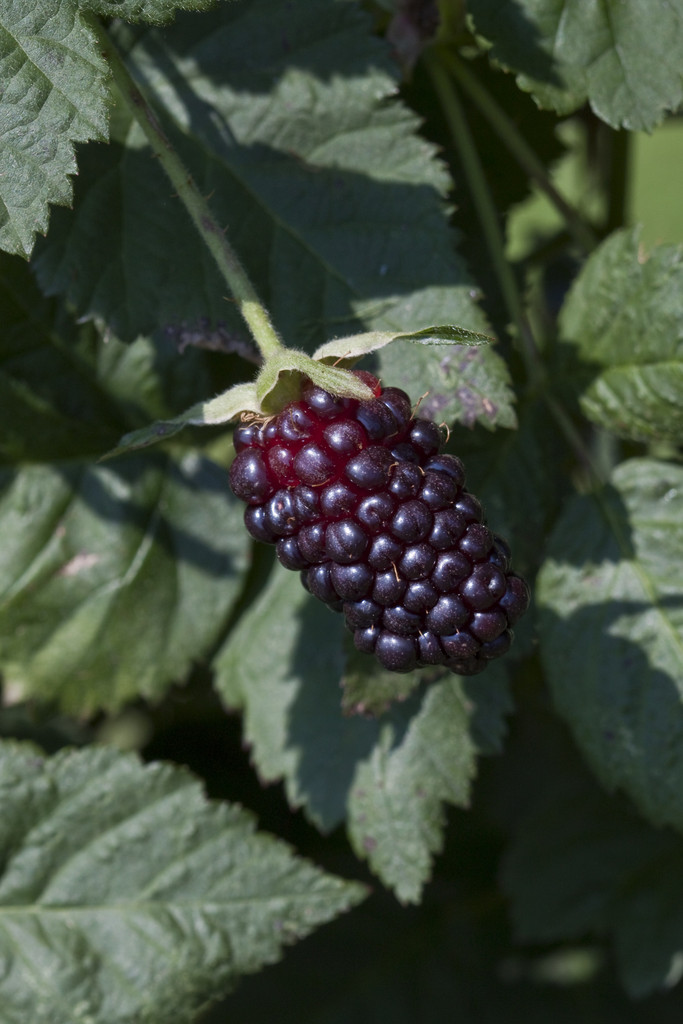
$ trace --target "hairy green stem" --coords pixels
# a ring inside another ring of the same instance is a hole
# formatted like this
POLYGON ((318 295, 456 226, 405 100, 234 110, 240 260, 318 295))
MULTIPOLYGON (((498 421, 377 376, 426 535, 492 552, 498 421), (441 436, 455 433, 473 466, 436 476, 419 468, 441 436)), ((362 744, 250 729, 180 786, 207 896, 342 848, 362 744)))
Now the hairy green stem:
POLYGON ((135 83, 115 45, 106 31, 95 17, 89 17, 88 22, 108 63, 123 102, 142 129, 151 148, 174 187, 178 197, 187 210, 198 231, 212 254, 225 281, 265 360, 281 351, 284 347, 273 326, 269 314, 261 302, 239 259, 229 242, 224 231, 218 224, 196 184, 163 130, 157 116, 140 85, 135 83))
POLYGON ((470 129, 448 68, 443 64, 440 52, 435 49, 425 54, 424 59, 450 128, 452 138, 462 164, 468 187, 477 212, 492 263, 511 321, 515 325, 520 352, 524 362, 530 384, 540 392, 548 409, 577 458, 586 470, 596 489, 601 487, 602 481, 593 459, 580 433, 561 404, 548 389, 546 372, 532 330, 525 313, 513 271, 505 256, 503 240, 496 209, 470 129))
POLYGON ((559 192, 548 175, 546 167, 519 132, 515 124, 499 106, 490 94, 470 71, 464 62, 450 49, 441 51, 441 58, 460 85, 490 124, 498 136, 525 172, 548 197, 563 217, 572 236, 585 252, 590 253, 598 244, 598 237, 585 222, 577 211, 559 192))

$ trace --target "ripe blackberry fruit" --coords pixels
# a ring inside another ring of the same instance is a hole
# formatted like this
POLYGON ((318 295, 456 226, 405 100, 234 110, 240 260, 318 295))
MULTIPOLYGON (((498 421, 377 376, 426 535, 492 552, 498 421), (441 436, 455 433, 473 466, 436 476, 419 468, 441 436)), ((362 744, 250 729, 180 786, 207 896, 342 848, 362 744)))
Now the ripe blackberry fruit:
POLYGON ((368 402, 336 397, 307 381, 299 398, 266 423, 246 422, 235 429, 236 455, 229 474, 233 493, 247 504, 244 523, 254 539, 273 544, 283 566, 300 572, 305 589, 343 615, 359 651, 373 653, 388 670, 405 673, 416 667, 442 665, 461 675, 475 675, 510 648, 512 627, 529 606, 529 590, 523 579, 510 570, 509 546, 485 526, 481 504, 465 488, 465 473, 459 458, 441 452, 445 437, 433 422, 413 416, 409 396, 398 388, 385 388, 368 372, 354 371, 374 392, 368 402))

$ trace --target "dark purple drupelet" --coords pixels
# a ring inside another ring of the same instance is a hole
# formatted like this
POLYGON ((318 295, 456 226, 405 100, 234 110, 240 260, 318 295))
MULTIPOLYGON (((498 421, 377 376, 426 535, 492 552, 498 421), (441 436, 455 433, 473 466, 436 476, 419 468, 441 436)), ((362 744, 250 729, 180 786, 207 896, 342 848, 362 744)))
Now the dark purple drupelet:
POLYGON ((341 611, 359 650, 375 655, 385 668, 402 673, 421 666, 443 665, 459 675, 474 675, 510 648, 513 626, 529 605, 529 589, 522 578, 510 570, 509 546, 486 527, 480 502, 465 489, 464 467, 458 457, 443 453, 444 435, 432 421, 413 417, 409 396, 398 388, 382 388, 376 378, 364 372, 357 374, 374 390, 375 398, 366 402, 334 397, 308 381, 300 398, 267 423, 244 422, 235 431, 236 455, 229 478, 235 495, 247 503, 245 522, 249 533, 258 540, 275 544, 278 558, 285 567, 299 571, 305 588, 335 611, 341 611))

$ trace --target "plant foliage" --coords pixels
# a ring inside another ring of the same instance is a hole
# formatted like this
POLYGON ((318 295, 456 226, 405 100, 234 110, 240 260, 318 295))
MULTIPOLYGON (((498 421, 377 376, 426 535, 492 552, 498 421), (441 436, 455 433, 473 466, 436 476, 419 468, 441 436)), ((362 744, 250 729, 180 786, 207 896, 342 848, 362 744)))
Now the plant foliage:
POLYGON ((653 6, 649 0, 439 0, 311 0, 295 5, 273 0, 3 0, 0 20, 0 1024, 150 1024, 288 1021, 536 1021, 665 1024, 681 1021, 683 784, 683 238, 645 248, 627 198, 637 132, 675 128, 682 97, 683 0, 653 6), (534 596, 509 656, 469 680, 436 668, 394 675, 357 651, 342 623, 248 535, 227 480, 236 418, 274 414, 308 376, 340 393, 362 398, 369 386, 347 372, 356 365, 407 391, 421 414, 445 426, 493 530, 506 538, 534 596), (234 250, 255 292, 246 297, 226 252, 234 250), (271 321, 287 348, 266 352, 271 321))

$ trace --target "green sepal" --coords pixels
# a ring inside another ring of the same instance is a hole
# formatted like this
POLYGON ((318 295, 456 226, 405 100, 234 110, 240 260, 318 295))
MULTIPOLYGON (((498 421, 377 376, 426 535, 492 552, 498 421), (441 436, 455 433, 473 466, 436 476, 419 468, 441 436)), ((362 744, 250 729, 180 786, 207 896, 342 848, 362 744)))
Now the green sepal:
POLYGON ((299 398, 303 381, 307 377, 315 384, 335 395, 365 401, 373 397, 371 389, 364 383, 345 369, 329 366, 297 350, 283 349, 281 353, 267 360, 256 381, 255 387, 261 410, 266 414, 276 414, 290 402, 299 398))
POLYGON ((494 339, 489 335, 453 325, 444 325, 424 329, 416 332, 402 333, 387 331, 372 331, 334 339, 320 346, 314 353, 313 359, 338 362, 344 365, 350 365, 364 356, 380 349, 395 341, 404 340, 424 345, 456 345, 475 346, 492 343, 494 339))
POLYGON ((235 418, 244 412, 261 413, 256 393, 255 383, 244 383, 235 386, 209 400, 197 403, 175 418, 168 420, 162 420, 124 435, 117 446, 102 456, 101 461, 166 440, 178 433, 187 425, 204 426, 213 426, 225 423, 235 418))
POLYGON ((494 341, 489 335, 455 326, 447 325, 409 333, 373 331, 333 340, 320 347, 312 357, 300 351, 286 348, 268 357, 255 382, 235 386, 208 401, 198 403, 173 419, 159 421, 124 435, 118 445, 102 457, 105 459, 146 447, 174 436, 187 425, 212 426, 226 423, 246 411, 265 417, 276 414, 292 401, 299 399, 304 379, 308 378, 315 384, 335 395, 365 401, 373 397, 372 390, 362 380, 350 373, 348 367, 363 356, 398 340, 405 340, 427 345, 454 345, 477 346, 494 341))

